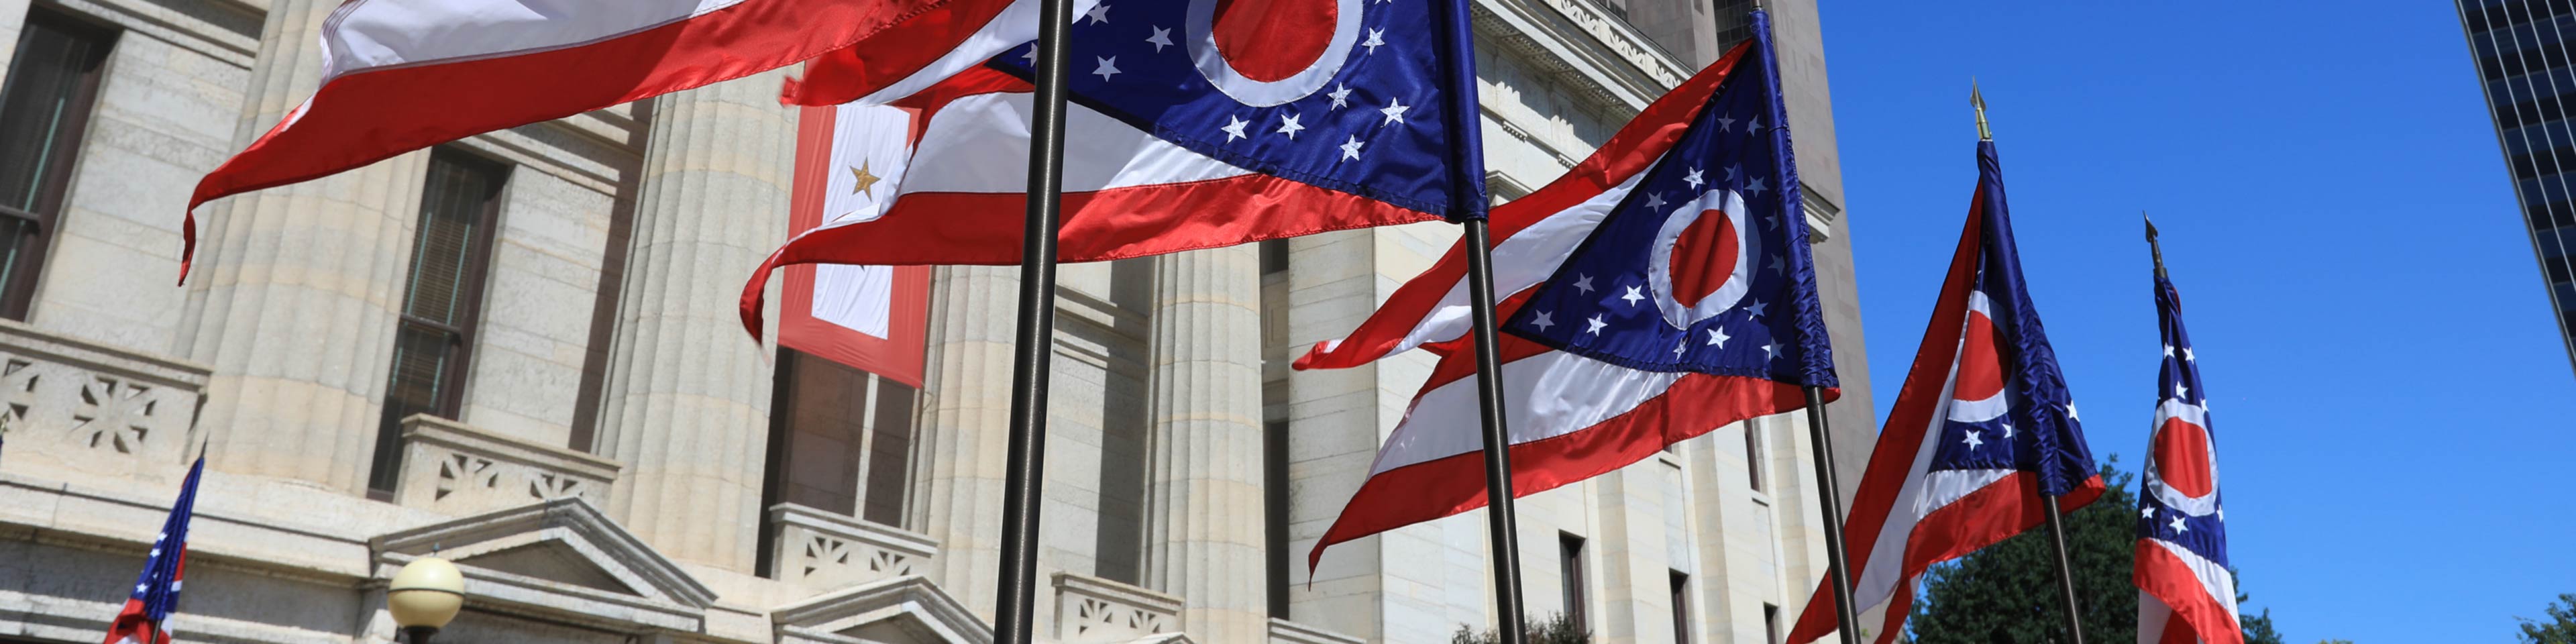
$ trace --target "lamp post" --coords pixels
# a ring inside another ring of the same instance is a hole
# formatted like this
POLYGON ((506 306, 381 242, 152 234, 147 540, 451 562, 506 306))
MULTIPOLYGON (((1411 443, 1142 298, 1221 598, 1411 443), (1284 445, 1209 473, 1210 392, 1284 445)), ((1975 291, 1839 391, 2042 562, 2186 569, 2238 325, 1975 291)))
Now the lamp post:
POLYGON ((435 557, 422 557, 404 566, 393 576, 387 595, 388 609, 399 630, 408 635, 409 644, 427 644, 432 636, 456 616, 464 603, 463 580, 460 572, 450 561, 435 557))

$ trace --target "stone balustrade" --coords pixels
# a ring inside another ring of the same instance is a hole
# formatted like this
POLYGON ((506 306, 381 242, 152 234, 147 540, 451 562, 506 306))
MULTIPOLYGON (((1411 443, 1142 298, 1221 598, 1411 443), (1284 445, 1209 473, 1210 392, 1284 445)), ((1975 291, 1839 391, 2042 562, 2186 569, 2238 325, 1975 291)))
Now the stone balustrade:
POLYGON ((16 322, 0 321, 0 431, 6 431, 10 471, 57 480, 125 480, 153 484, 179 479, 196 443, 194 425, 212 371, 207 367, 173 358, 142 353, 49 332, 16 322))
POLYGON ((1273 618, 1269 621, 1268 644, 1365 644, 1364 640, 1350 636, 1323 630, 1315 627, 1283 619, 1273 618))
POLYGON ((598 456, 497 435, 456 421, 425 415, 415 415, 402 420, 403 457, 394 495, 395 503, 454 516, 470 515, 568 497, 580 498, 596 506, 607 503, 609 488, 617 479, 621 465, 598 456))
POLYGON ((773 530, 768 576, 779 581, 800 584, 815 592, 909 575, 928 574, 939 547, 938 542, 927 536, 797 504, 772 505, 767 511, 773 530))
POLYGON ((1184 604, 1181 598, 1110 580, 1060 571, 1052 577, 1056 596, 1055 640, 1064 644, 1107 644, 1132 642, 1179 634, 1184 629, 1180 615, 1184 604))

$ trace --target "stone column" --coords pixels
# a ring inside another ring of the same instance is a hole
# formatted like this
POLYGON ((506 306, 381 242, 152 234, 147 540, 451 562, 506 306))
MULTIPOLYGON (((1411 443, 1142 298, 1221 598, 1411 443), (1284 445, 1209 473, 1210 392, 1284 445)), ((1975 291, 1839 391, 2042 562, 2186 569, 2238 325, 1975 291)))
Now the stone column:
POLYGON ((1267 638, 1266 566, 1263 455, 1259 258, 1255 244, 1166 255, 1157 259, 1151 333, 1151 439, 1144 583, 1184 599, 1183 628, 1195 640, 1209 642, 1260 642, 1267 638))
POLYGON ((945 266, 934 269, 923 404, 917 435, 911 528, 940 541, 940 551, 926 576, 979 617, 990 621, 996 608, 1002 492, 1004 480, 1019 269, 1015 267, 945 266))
MULTIPOLYGON (((211 439, 210 460, 219 471, 305 480, 350 493, 363 492, 376 434, 419 205, 427 152, 420 151, 314 181, 236 196, 203 209, 196 273, 191 277, 175 352, 215 368, 199 426, 211 439)), ((336 0, 275 0, 270 7, 233 143, 244 148, 318 88, 322 66, 317 32, 336 0)))
POLYGON ((631 531, 669 557, 753 574, 758 524, 764 519, 760 501, 774 368, 740 326, 736 311, 738 289, 748 272, 784 239, 794 159, 796 109, 778 105, 776 94, 783 70, 654 98, 626 269, 595 451, 626 464, 626 475, 613 488, 609 512, 631 531))

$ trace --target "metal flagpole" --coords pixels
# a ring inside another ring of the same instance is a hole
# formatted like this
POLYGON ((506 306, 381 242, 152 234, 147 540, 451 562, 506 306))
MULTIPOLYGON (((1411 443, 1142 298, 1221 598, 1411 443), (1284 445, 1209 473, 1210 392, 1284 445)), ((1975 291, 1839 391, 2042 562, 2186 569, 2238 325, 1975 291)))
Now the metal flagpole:
MULTIPOLYGON (((2040 497, 2044 505, 2046 522, 2058 574, 2058 583, 2069 641, 2073 644, 2083 644, 2084 640, 2080 617, 2080 608, 2073 582, 2069 551, 2066 540, 2062 514, 2058 498, 2042 493, 2040 497)), ((1981 141, 1993 141, 1985 112, 1986 106, 1973 79, 1971 100, 1981 141)))
POLYGON ((1483 217, 1466 221, 1464 247, 1467 251, 1474 347, 1478 370, 1477 385, 1482 423, 1482 442, 1488 498, 1487 515, 1490 533, 1501 644, 1524 644, 1526 624, 1516 534, 1516 512, 1508 449, 1510 441, 1501 400, 1499 357, 1488 223, 1483 217))
POLYGON ((2160 279, 2169 279, 2161 255, 2160 244, 2158 240, 2159 233, 2146 212, 2142 210, 2141 215, 2145 223, 2146 237, 2150 244, 2156 276, 2160 279))
POLYGON ((1833 586, 1841 643, 1846 644, 1859 644, 1859 621, 1852 597, 1844 530, 1842 509, 1828 421, 1821 387, 1808 386, 1805 391, 1812 446, 1816 456, 1815 472, 1819 488, 1820 510, 1824 518, 1830 582, 1833 586))
POLYGON ((1034 105, 1018 307, 1007 454, 995 636, 1001 644, 1029 644, 1032 636, 1047 405, 1056 291, 1057 237, 1063 168, 1068 46, 1066 30, 1072 19, 1071 0, 1041 0, 1034 77, 1034 105))

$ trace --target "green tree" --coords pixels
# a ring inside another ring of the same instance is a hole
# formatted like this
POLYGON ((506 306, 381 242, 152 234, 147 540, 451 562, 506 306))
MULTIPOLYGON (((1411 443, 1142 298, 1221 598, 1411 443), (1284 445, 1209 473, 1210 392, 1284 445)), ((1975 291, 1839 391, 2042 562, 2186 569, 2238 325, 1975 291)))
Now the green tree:
POLYGON ((2518 641, 2527 644, 2576 644, 2576 593, 2558 595, 2557 601, 2546 607, 2545 612, 2549 619, 2545 622, 2525 617, 2517 617, 2521 633, 2518 641))
MULTIPOLYGON (((1588 644, 1592 641, 1589 632, 1576 623, 1570 616, 1560 613, 1553 614, 1544 621, 1530 621, 1525 626, 1527 644, 1588 644)), ((1500 634, 1490 628, 1479 633, 1462 623, 1452 637, 1451 644, 1497 644, 1501 641, 1500 634)))
MULTIPOLYGON (((2063 641, 2063 618, 2054 553, 2045 527, 2037 527, 1947 564, 1935 566, 1922 577, 1923 596, 1912 609, 1907 628, 1916 644, 2042 643, 2063 641)), ((2101 471, 2108 487, 2098 500, 2066 515, 2069 554, 2087 642, 2135 642, 2137 591, 2131 580, 2136 538, 2134 476, 2104 466, 2101 471)))
MULTIPOLYGON (((1909 617, 1907 631, 1915 644, 2045 643, 2063 641, 2063 621, 2054 555, 2045 527, 2039 527, 1926 572, 1921 583, 1923 594, 1909 617)), ((2087 642, 2116 644, 2136 641, 2137 590, 2132 581, 2136 535, 2135 475, 2115 471, 2108 463, 2100 470, 2108 488, 2098 500, 2066 516, 2069 552, 2087 642)), ((2246 644, 2284 644, 2267 612, 2240 617, 2246 644)))

